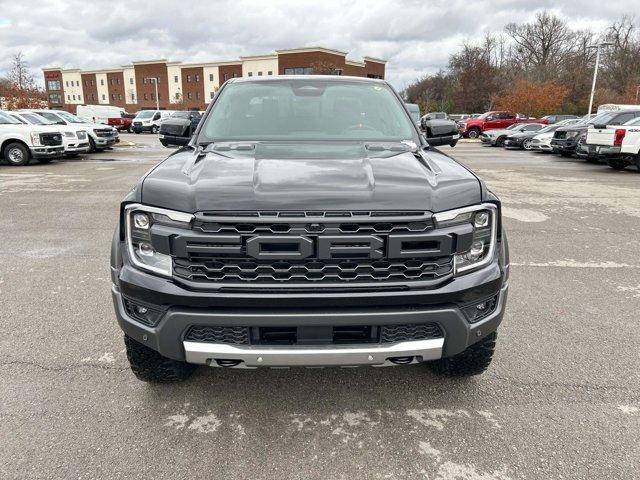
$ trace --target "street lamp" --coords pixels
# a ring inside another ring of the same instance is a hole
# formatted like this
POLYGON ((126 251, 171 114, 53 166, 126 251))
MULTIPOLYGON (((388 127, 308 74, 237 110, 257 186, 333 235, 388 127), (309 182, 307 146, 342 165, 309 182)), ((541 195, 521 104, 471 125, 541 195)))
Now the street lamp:
POLYGON ((636 94, 635 103, 637 106, 638 102, 638 99, 640 91, 640 85, 637 85, 636 94))
POLYGON ((156 77, 147 77, 146 79, 151 82, 154 83, 155 87, 156 108, 158 110, 159 110, 159 106, 158 87, 158 78, 156 77))
POLYGON ((601 49, 602 47, 611 46, 615 43, 606 41, 600 43, 596 45, 591 45, 586 48, 590 49, 595 48, 597 49, 596 60, 594 71, 592 86, 590 98, 588 114, 591 114, 594 96, 596 82, 599 65, 600 59, 601 49))

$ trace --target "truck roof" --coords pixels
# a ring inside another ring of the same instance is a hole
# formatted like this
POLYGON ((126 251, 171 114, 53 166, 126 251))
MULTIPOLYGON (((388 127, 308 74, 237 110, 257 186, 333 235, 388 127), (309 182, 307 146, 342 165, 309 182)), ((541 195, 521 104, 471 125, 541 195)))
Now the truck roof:
POLYGON ((318 80, 336 82, 352 81, 367 83, 380 83, 387 84, 386 80, 365 77, 338 75, 272 75, 270 76, 266 76, 238 77, 232 78, 227 81, 229 83, 264 82, 279 80, 318 80))

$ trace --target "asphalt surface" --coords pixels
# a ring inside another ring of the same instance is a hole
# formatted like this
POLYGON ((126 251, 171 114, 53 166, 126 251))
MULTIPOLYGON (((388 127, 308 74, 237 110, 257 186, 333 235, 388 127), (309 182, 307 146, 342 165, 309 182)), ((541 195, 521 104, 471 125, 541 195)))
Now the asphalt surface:
POLYGON ((640 478, 640 258, 640 175, 631 169, 621 172, 577 160, 463 143, 445 151, 480 173, 504 203, 505 224, 511 245, 512 273, 507 313, 499 334, 497 353, 489 372, 467 381, 438 378, 422 365, 381 369, 270 370, 244 371, 200 368, 187 383, 153 386, 138 382, 128 368, 121 334, 112 311, 108 262, 110 242, 120 200, 139 177, 168 153, 152 135, 122 135, 138 143, 76 160, 15 168, 0 166, 0 454, 0 479, 184 478, 251 479, 628 479, 640 478))

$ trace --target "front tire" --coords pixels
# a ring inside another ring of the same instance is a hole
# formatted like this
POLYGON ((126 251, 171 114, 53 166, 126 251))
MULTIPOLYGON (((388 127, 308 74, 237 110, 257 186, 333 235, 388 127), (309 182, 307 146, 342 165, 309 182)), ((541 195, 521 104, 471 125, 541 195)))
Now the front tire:
POLYGON ((22 166, 26 165, 30 162, 31 158, 31 154, 28 148, 22 143, 15 142, 7 145, 3 152, 3 156, 8 163, 13 166, 22 166))
POLYGON ((531 151, 532 149, 532 139, 525 139, 522 144, 522 147, 525 149, 523 150, 531 151))
POLYGON ((627 162, 622 159, 609 159, 606 163, 612 168, 619 171, 624 170, 627 166, 627 162))
POLYGON ((153 124, 151 131, 152 134, 158 134, 159 130, 158 126, 154 125, 153 124))
POLYGON ((468 138, 474 139, 478 138, 480 134, 480 130, 476 128, 471 128, 467 134, 468 138))
POLYGON ((496 344, 497 332, 493 332, 482 340, 470 346, 462 352, 450 358, 444 358, 431 363, 431 367, 435 373, 452 377, 464 377, 478 375, 486 371, 491 363, 496 344))
POLYGON ((503 136, 497 139, 495 143, 495 146, 500 147, 504 147, 505 137, 503 136))
POLYGON ((160 383, 183 381, 190 377, 196 367, 195 365, 170 359, 166 357, 125 335, 124 339, 127 355, 132 371, 139 380, 147 382, 160 383))

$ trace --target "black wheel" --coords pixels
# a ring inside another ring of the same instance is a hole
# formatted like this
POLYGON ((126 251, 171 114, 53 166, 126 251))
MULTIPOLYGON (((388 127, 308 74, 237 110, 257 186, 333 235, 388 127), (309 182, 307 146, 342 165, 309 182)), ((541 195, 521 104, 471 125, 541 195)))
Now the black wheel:
POLYGON ((480 134, 480 130, 476 128, 471 128, 467 134, 468 138, 472 138, 473 139, 478 138, 480 134))
POLYGON ((89 153, 94 153, 97 151, 95 143, 93 139, 89 136, 89 142, 90 146, 89 153))
POLYGON ((36 159, 38 163, 43 164, 48 164, 52 162, 53 158, 38 158, 40 159, 36 159))
POLYGON ((153 125, 151 129, 151 133, 156 134, 157 134, 159 130, 158 126, 154 125, 153 125))
POLYGON ((166 141, 162 140, 159 142, 165 147, 169 147, 169 145, 166 141))
POLYGON ((4 149, 3 154, 4 158, 10 165, 15 166, 20 166, 27 165, 31 159, 31 154, 28 148, 22 143, 15 142, 7 145, 4 149))
POLYGON ((70 158, 76 158, 80 155, 77 153, 67 153, 66 152, 65 157, 70 158))
POLYGON ((496 140, 495 145, 499 147, 504 147, 505 137, 503 136, 501 137, 500 137, 496 140))
POLYGON ((571 157, 573 156, 573 152, 563 151, 562 150, 559 152, 561 156, 566 157, 571 157))
POLYGON ((170 359, 161 355, 157 352, 137 342, 125 334, 124 338, 127 356, 132 370, 136 377, 141 381, 158 383, 180 381, 186 380, 192 374, 196 367, 195 365, 170 359))
POLYGON ((627 162, 622 159, 608 159, 607 164, 612 168, 619 171, 624 170, 627 166, 627 162))
POLYGON ((136 134, 140 134, 142 132, 138 130, 134 130, 135 135, 136 134))
POLYGON ((131 134, 132 132, 133 134, 133 131, 130 125, 126 130, 127 132, 131 134))
POLYGON ((497 333, 493 332, 482 340, 472 345, 462 352, 452 357, 441 359, 431 363, 431 367, 436 373, 453 377, 461 377, 477 375, 482 373, 487 370, 491 362, 496 345, 497 333))
POLYGON ((528 138, 523 141, 522 146, 525 149, 523 150, 531 151, 532 149, 532 145, 531 143, 532 141, 533 140, 528 138))

